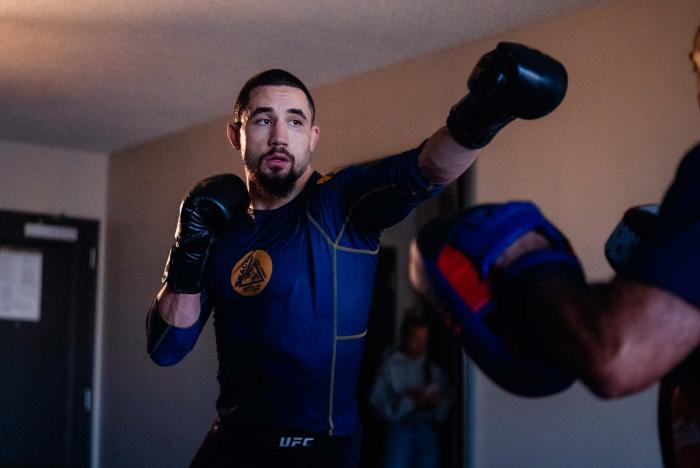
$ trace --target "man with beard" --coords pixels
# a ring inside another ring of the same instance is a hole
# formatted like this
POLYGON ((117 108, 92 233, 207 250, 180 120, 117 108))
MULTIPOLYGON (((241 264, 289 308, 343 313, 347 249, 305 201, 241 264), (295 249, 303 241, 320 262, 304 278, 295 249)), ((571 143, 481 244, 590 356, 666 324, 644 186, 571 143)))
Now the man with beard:
POLYGON ((553 111, 565 96, 567 75, 562 65, 554 59, 519 44, 503 43, 479 61, 468 82, 470 93, 451 109, 446 125, 417 148, 367 166, 350 167, 323 177, 311 169, 310 158, 321 132, 315 124, 315 103, 301 80, 283 70, 268 70, 248 80, 238 97, 227 133, 234 148, 241 151, 248 185, 230 173, 211 177, 199 183, 182 202, 174 243, 166 265, 164 283, 148 316, 148 353, 160 365, 176 364, 193 347, 206 320, 213 312, 219 362, 218 417, 192 462, 192 466, 355 467, 359 457, 360 429, 355 396, 371 297, 372 284, 381 231, 403 219, 419 202, 437 194, 471 165, 478 149, 487 144, 500 129, 517 117, 533 119, 553 111))

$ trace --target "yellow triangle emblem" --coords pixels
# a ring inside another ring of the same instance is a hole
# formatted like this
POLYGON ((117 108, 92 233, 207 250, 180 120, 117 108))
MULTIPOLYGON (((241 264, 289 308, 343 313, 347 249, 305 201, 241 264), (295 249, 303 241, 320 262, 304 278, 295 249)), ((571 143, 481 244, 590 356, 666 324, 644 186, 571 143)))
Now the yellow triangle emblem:
POLYGON ((234 266, 231 273, 231 283, 234 290, 244 296, 253 296, 259 294, 267 285, 270 279, 272 271, 272 261, 268 253, 262 250, 254 250, 245 254, 234 266))

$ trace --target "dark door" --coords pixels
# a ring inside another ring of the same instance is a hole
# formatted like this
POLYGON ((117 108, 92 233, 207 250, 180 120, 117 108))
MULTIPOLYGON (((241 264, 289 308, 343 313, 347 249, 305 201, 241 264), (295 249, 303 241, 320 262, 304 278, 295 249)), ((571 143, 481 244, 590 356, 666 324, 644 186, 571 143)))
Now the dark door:
POLYGON ((93 346, 98 222, 0 211, 0 340, 0 466, 43 467, 88 467, 90 460, 93 346))

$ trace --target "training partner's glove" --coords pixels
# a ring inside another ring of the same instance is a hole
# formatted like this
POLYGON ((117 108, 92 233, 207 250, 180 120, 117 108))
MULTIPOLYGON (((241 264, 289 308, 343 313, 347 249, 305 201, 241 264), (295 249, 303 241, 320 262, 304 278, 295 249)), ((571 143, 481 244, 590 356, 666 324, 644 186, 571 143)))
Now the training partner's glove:
MULTIPOLYGON (((582 269, 567 240, 541 213, 536 206, 528 202, 512 202, 503 204, 482 205, 471 208, 447 220, 436 220, 426 225, 413 243, 410 256, 410 278, 413 285, 436 309, 449 314, 460 330, 459 337, 464 349, 488 377, 504 389, 518 395, 535 397, 553 394, 568 388, 576 378, 571 373, 559 366, 551 356, 531 353, 520 345, 536 338, 527 330, 530 326, 519 312, 519 298, 528 293, 528 287, 542 275, 555 274, 574 275, 582 281, 583 275, 582 269), (496 286, 492 277, 494 263, 513 242, 533 230, 544 236, 552 246, 548 249, 531 251, 514 260, 507 268, 496 286)), ((525 348, 536 349, 540 343, 529 343, 525 348)))

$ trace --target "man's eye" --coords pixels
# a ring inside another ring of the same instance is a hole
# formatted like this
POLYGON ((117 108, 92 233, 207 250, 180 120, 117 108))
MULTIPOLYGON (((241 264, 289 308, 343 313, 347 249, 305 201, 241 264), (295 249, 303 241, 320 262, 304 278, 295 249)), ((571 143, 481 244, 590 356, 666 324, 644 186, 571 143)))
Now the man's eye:
POLYGON ((294 119, 290 121, 290 124, 293 126, 299 126, 303 125, 303 123, 302 121, 297 119, 294 119))
POLYGON ((256 124, 263 125, 268 125, 271 123, 270 119, 264 118, 260 118, 255 120, 256 124))

